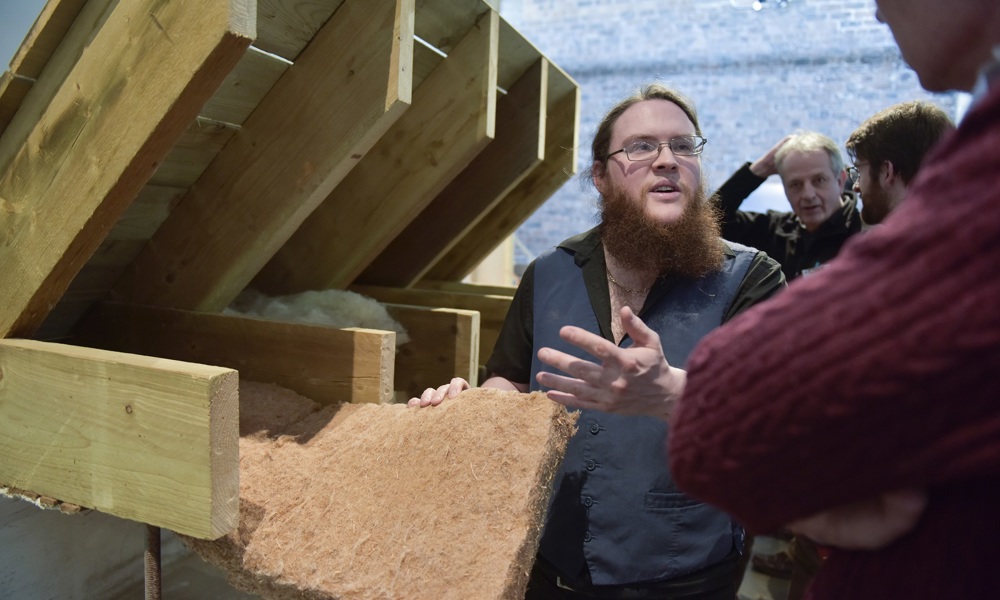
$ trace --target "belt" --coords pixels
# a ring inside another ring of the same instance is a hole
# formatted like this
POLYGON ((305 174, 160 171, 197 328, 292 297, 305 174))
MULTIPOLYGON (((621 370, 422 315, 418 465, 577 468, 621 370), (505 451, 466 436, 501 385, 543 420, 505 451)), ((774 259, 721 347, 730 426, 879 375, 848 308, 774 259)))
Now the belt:
POLYGON ((568 580, 542 557, 537 557, 535 566, 544 577, 561 589, 594 597, 614 599, 672 598, 701 597, 716 591, 721 592, 734 588, 739 554, 734 551, 721 562, 701 570, 666 581, 617 585, 598 585, 568 580))

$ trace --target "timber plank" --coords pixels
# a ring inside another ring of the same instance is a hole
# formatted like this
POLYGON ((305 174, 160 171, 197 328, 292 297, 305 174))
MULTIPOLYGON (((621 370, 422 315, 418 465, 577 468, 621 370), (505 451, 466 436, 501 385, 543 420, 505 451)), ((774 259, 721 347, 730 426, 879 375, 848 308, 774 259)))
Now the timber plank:
POLYGON ((192 122, 158 165, 147 186, 167 186, 186 189, 191 187, 198 180, 218 154, 234 136, 239 128, 225 123, 213 121, 198 117, 192 122))
POLYGON ((405 304, 437 308, 447 308, 476 311, 480 313, 480 328, 479 351, 480 360, 485 361, 491 354, 513 297, 488 294, 473 294, 387 287, 382 286, 352 285, 351 290, 384 303, 395 304, 405 304))
POLYGON ((34 80, 5 71, 0 77, 0 136, 14 117, 34 83, 34 80))
POLYGON ((406 329, 411 340, 400 347, 396 360, 394 390, 403 392, 406 398, 417 396, 425 389, 446 383, 456 376, 464 378, 473 386, 477 386, 479 357, 480 314, 476 311, 442 308, 432 308, 398 304, 385 304, 386 311, 406 329))
POLYGON ((254 283, 270 294, 290 293, 314 289, 344 288, 353 281, 408 223, 477 155, 494 135, 499 14, 490 10, 414 93, 413 106, 302 225, 258 276, 254 283))
POLYGON ((412 61, 413 0, 369 4, 361 0, 350 0, 344 3, 280 80, 167 219, 115 287, 119 298, 133 303, 218 312, 228 305, 267 261, 403 112, 410 102, 410 65, 412 61))
POLYGON ((300 54, 344 1, 345 0, 257 0, 257 19, 258 36, 254 46, 264 51, 281 57, 294 63, 300 54))
POLYGON ((395 332, 358 328, 337 328, 319 325, 275 321, 239 316, 103 302, 95 306, 80 325, 74 337, 74 342, 106 349, 223 366, 238 370, 244 379, 281 385, 323 404, 342 402, 363 403, 392 402, 395 352, 395 332))
POLYGON ((11 73, 28 80, 31 84, 9 124, 0 133, 0 171, 4 170, 12 158, 12 153, 23 144, 39 121, 56 94, 91 42, 101 28, 113 6, 113 0, 90 0, 84 3, 79 0, 49 0, 18 50, 11 64, 11 73))
POLYGON ((450 281, 442 281, 422 280, 413 287, 418 289, 433 290, 447 292, 487 295, 513 296, 516 290, 514 286, 491 285, 475 283, 470 283, 450 281))
POLYGON ((235 528, 238 518, 238 374, 229 369, 29 340, 6 339, 0 341, 0 483, 122 517, 166 528, 199 538, 215 539, 235 528))
POLYGON ((504 198, 544 157, 544 136, 548 62, 540 58, 498 102, 495 139, 400 233, 358 278, 359 283, 399 287, 409 287, 415 283, 498 202, 504 198))
POLYGON ((10 62, 10 70, 4 73, 0 82, 0 134, 1 136, 22 104, 28 92, 68 33, 87 0, 49 0, 44 6, 10 62))
POLYGON ((129 205, 152 174, 156 163, 161 160, 248 46, 254 31, 243 1, 200 3, 197 11, 185 3, 164 3, 157 0, 135 0, 117 4, 84 50, 22 145, 6 134, 0 140, 0 229, 5 241, 0 246, 0 261, 5 267, 0 293, 0 337, 31 336, 107 233, 110 226, 129 205), (109 67, 107 57, 117 57, 109 67))
POLYGON ((233 125, 242 125, 253 111, 286 71, 291 63, 261 51, 251 46, 238 63, 227 76, 213 96, 206 102, 199 116, 210 120, 233 125))
POLYGON ((475 268, 478 263, 511 234, 553 193, 570 178, 576 169, 576 151, 578 145, 579 93, 575 83, 553 66, 550 70, 549 106, 546 121, 545 160, 539 165, 485 215, 424 275, 425 279, 458 281, 475 268))
POLYGON ((481 0, 417 0, 416 6, 417 20, 415 27, 415 34, 431 45, 447 55, 451 53, 465 37, 468 31, 488 13, 493 11, 492 6, 481 0))

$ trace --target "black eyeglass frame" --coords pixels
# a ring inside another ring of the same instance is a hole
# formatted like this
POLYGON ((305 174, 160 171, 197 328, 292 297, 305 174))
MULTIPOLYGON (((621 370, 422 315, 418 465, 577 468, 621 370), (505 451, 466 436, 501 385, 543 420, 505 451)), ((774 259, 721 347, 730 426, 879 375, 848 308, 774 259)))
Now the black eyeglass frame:
POLYGON ((678 156, 698 156, 702 153, 708 140, 702 136, 698 135, 687 135, 683 136, 677 136, 665 142, 656 142, 657 146, 655 152, 644 158, 633 158, 629 153, 628 147, 640 143, 654 144, 649 140, 637 140, 632 142, 625 147, 615 150, 607 155, 606 160, 615 154, 624 153, 629 161, 634 162, 639 162, 652 159, 658 156, 663 146, 670 148, 671 152, 678 156), (693 142, 693 150, 690 152, 679 152, 674 149, 673 144, 679 140, 683 140, 693 142))

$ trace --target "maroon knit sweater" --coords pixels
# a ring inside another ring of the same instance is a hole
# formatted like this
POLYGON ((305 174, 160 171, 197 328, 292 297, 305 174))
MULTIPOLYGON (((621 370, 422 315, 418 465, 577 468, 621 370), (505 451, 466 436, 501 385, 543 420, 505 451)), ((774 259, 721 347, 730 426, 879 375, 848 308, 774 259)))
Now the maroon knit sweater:
POLYGON ((929 505, 915 529, 888 547, 872 552, 834 550, 809 590, 814 600, 959 599, 1000 598, 1000 85, 995 85, 950 137, 928 157, 904 204, 880 227, 852 239, 836 259, 814 275, 797 280, 774 299, 752 309, 706 337, 689 359, 687 387, 675 413, 669 443, 672 473, 683 490, 731 513, 752 531, 765 532, 821 510, 872 497, 884 491, 915 487, 929 490, 929 505))

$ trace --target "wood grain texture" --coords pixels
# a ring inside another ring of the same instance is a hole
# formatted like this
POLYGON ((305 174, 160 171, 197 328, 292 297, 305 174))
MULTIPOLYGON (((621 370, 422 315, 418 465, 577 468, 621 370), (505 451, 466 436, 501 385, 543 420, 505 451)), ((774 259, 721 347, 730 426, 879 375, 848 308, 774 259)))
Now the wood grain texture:
POLYGON ((204 539, 215 539, 235 528, 238 517, 238 374, 229 369, 29 340, 0 339, 0 483, 122 517, 156 525, 204 539))
POLYGON ((547 62, 540 58, 498 102, 495 139, 413 220, 402 230, 357 279, 358 283, 399 287, 409 287, 415 283, 527 175, 544 157, 544 136, 547 81, 547 62))
POLYGON ((456 376, 466 379, 473 386, 477 385, 479 358, 480 314, 476 311, 442 308, 432 308, 398 304, 385 304, 390 315, 404 327, 411 339, 401 346, 396 357, 394 388, 406 397, 418 396, 426 387, 438 387, 456 376))
POLYGON ((0 140, 0 230, 5 240, 0 246, 0 263, 5 264, 4 285, 0 285, 0 337, 30 337, 110 229, 152 174, 156 166, 249 45, 254 30, 239 2, 212 2, 195 11, 183 3, 163 3, 156 0, 137 0, 117 5, 67 75, 24 143, 5 134, 0 140), (109 69, 107 56, 118 57, 109 69), (136 78, 133 73, 154 74, 136 78))
POLYGON ((372 149, 323 203, 301 226, 255 280, 256 285, 273 294, 346 287, 431 200, 475 157, 494 135, 499 16, 491 10, 476 24, 448 57, 424 81, 414 93, 413 105, 372 149))
POLYGON ((232 301, 323 199, 329 194, 404 111, 410 102, 409 66, 412 61, 413 0, 371 4, 356 0, 345 2, 270 92, 167 219, 115 287, 118 298, 132 303, 218 312, 232 301))
POLYGON ((284 322, 220 314, 112 303, 100 303, 89 313, 76 332, 74 342, 99 348, 223 366, 238 370, 244 379, 281 385, 323 404, 342 402, 363 403, 392 402, 395 353, 395 332, 356 328, 341 329, 327 326, 284 322))
POLYGON ((351 290, 384 303, 406 304, 436 308, 449 308, 476 311, 480 313, 480 334, 479 349, 480 360, 485 362, 491 354, 513 297, 485 294, 472 294, 386 287, 378 286, 352 285, 351 290))
POLYGON ((570 178, 576 169, 576 155, 578 144, 579 92, 574 82, 557 69, 550 69, 549 88, 549 103, 545 131, 545 160, 534 168, 525 178, 486 214, 481 217, 477 225, 468 230, 436 264, 425 272, 424 278, 441 281, 448 280, 459 281, 475 268, 480 261, 509 236, 550 196, 570 178))

